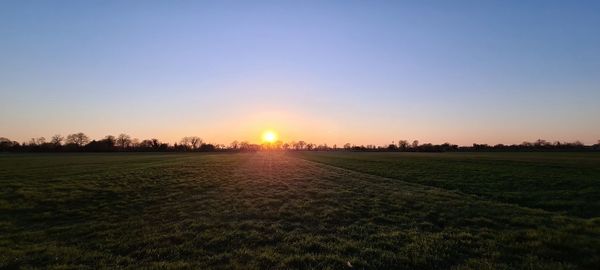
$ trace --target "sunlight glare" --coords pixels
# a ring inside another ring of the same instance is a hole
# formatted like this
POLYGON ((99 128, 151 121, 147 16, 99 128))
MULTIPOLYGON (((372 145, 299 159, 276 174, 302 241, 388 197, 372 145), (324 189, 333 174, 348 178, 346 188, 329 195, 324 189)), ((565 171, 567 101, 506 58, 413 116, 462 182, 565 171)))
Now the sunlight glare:
POLYGON ((270 131, 265 131, 262 136, 263 142, 270 143, 272 143, 276 141, 277 139, 277 134, 275 132, 268 130, 270 131))

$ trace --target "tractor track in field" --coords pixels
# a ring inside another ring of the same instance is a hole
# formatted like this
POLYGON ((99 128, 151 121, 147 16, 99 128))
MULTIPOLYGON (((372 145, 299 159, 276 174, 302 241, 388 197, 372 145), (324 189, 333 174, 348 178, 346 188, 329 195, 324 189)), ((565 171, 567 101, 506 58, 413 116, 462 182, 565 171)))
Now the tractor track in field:
POLYGON ((386 177, 359 171, 346 168, 340 167, 326 163, 313 160, 307 159, 300 157, 292 157, 300 159, 326 167, 334 168, 340 170, 351 172, 358 175, 368 176, 374 179, 379 179, 391 182, 392 183, 398 183, 403 185, 417 187, 423 189, 427 189, 435 191, 445 192, 453 194, 460 196, 482 201, 496 204, 504 206, 521 208, 530 211, 538 211, 546 213, 555 215, 559 215, 571 218, 586 220, 585 218, 580 218, 575 216, 571 216, 561 213, 554 212, 539 208, 533 208, 513 203, 508 203, 486 198, 486 197, 474 194, 470 194, 462 192, 458 190, 452 190, 434 186, 410 182, 403 180, 394 178, 386 177))

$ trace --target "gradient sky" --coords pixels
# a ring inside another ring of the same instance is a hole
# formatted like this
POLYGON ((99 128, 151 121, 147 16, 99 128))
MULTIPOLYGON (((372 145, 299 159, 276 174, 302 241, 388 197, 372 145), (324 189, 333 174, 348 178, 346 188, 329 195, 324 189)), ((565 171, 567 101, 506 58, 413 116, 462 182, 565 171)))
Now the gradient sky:
POLYGON ((316 143, 384 144, 402 139, 436 143, 516 143, 538 139, 595 142, 600 138, 600 1, 238 1, 0 1, 0 136, 20 141, 35 137, 83 131, 94 139, 125 132, 139 139, 154 137, 174 143, 184 136, 197 135, 209 142, 227 144, 235 139, 258 142, 263 129, 275 129, 284 141, 304 140, 316 143))

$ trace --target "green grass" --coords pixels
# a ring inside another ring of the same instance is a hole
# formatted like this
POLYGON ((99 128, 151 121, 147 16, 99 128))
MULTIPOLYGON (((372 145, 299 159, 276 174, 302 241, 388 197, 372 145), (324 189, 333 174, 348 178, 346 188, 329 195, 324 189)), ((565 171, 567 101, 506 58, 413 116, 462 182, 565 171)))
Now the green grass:
POLYGON ((303 153, 303 158, 339 167, 380 176, 477 195, 490 200, 517 204, 525 207, 538 208, 580 217, 600 217, 600 153, 360 153, 346 152, 324 153, 303 153))
MULTIPOLYGON (((567 211, 557 212, 522 207, 515 203, 507 204, 488 196, 472 196, 465 189, 458 192, 437 187, 419 180, 382 178, 376 170, 361 174, 364 168, 346 160, 354 156, 371 164, 391 162, 384 156, 306 154, 302 156, 276 153, 238 154, 49 154, 0 156, 0 268, 112 269, 117 268, 198 269, 349 269, 348 262, 356 269, 587 269, 595 269, 600 262, 600 218, 582 218, 567 211), (352 169, 344 169, 306 160, 314 160, 352 169), (370 162, 381 157, 384 161, 370 162)), ((482 171, 490 170, 496 160, 505 160, 510 164, 533 162, 542 174, 549 175, 543 169, 553 170, 554 166, 582 166, 592 171, 580 170, 582 176, 593 175, 596 156, 559 157, 553 158, 526 156, 483 156, 475 158, 465 155, 467 169, 481 161, 482 171)), ((451 166, 435 156, 400 155, 388 159, 404 159, 428 162, 432 168, 451 166)), ((451 174, 425 170, 437 179, 451 174)), ((572 183, 572 192, 579 192, 580 183, 572 183)), ((598 212, 597 205, 591 204, 591 213, 598 212)), ((509 165, 500 161, 501 169, 509 165)))

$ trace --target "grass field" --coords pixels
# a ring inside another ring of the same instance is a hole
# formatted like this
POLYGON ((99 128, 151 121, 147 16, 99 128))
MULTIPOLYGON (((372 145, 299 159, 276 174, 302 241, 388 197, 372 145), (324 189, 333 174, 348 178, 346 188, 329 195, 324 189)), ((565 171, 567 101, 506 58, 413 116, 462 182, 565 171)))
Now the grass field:
POLYGON ((477 195, 492 200, 516 204, 527 207, 538 208, 580 217, 600 217, 600 153, 370 153, 348 152, 322 153, 307 153, 303 158, 339 167, 385 177, 477 195))
POLYGON ((600 263, 599 154, 480 154, 313 153, 197 154, 121 154, 62 154, 0 155, 0 268, 68 268, 251 269, 352 269, 390 269, 596 269, 600 263))

